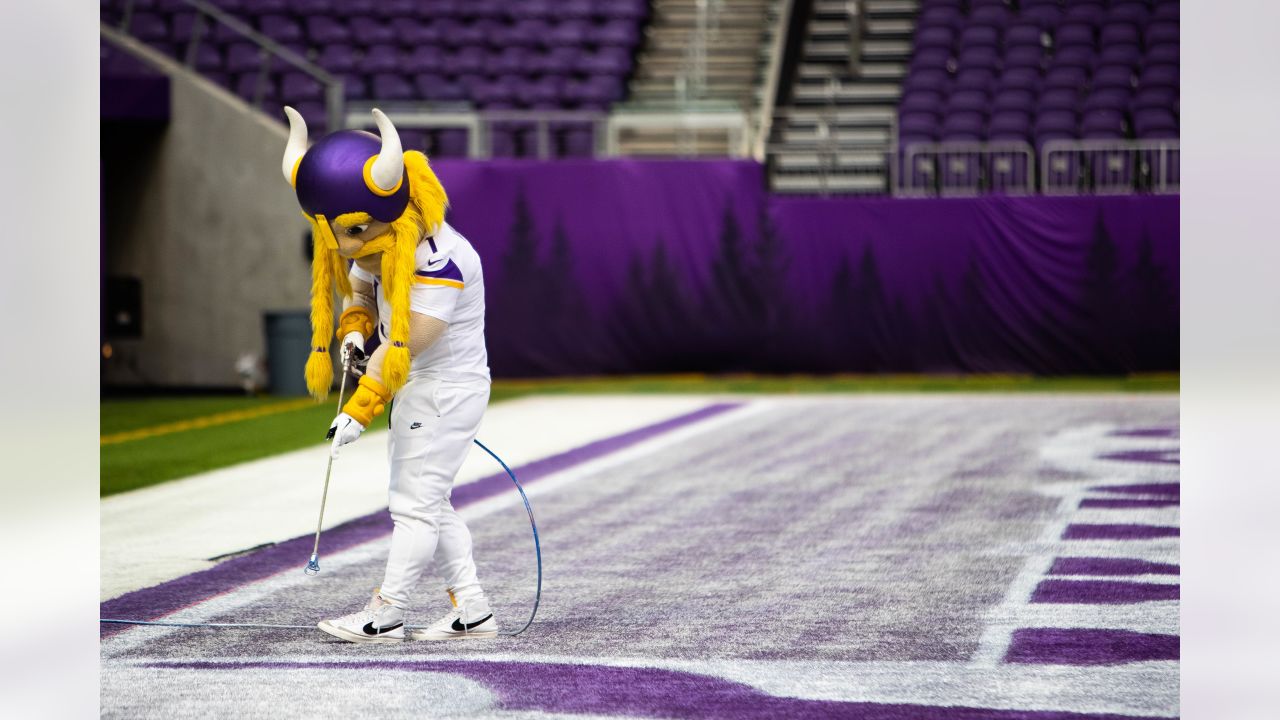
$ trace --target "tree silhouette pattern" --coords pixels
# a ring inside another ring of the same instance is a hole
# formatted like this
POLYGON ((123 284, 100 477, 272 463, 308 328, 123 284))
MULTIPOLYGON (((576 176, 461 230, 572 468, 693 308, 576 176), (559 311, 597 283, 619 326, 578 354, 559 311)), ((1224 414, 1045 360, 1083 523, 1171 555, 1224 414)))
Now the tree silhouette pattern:
POLYGON ((1007 288, 987 268, 975 249, 961 266, 927 270, 907 286, 890 285, 882 274, 879 252, 896 252, 891 238, 867 238, 851 227, 843 247, 831 248, 828 286, 817 291, 818 306, 801 302, 790 278, 795 258, 762 204, 753 234, 743 231, 741 208, 726 202, 712 256, 701 276, 676 261, 663 236, 629 254, 622 279, 610 297, 585 296, 575 277, 596 270, 576 262, 573 239, 558 215, 545 244, 522 191, 512 206, 510 233, 500 260, 500 282, 489 284, 488 339, 491 365, 496 376, 521 377, 555 374, 789 372, 951 372, 1116 373, 1178 369, 1178 289, 1157 259, 1151 234, 1145 230, 1127 264, 1100 211, 1086 243, 1080 246, 1074 284, 1063 289, 1007 288), (1013 307, 1038 292, 1056 307, 1013 307))

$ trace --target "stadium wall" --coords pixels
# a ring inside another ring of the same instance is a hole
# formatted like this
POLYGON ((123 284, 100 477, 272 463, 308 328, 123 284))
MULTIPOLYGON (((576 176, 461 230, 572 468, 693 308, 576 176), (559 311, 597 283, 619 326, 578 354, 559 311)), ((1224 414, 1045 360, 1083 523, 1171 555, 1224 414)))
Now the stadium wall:
POLYGON ((471 239, 485 260, 489 349, 495 377, 672 372, 1004 372, 1046 374, 1109 374, 1178 369, 1178 196, 986 197, 956 199, 802 198, 767 195, 761 166, 748 161, 610 161, 601 162, 439 161, 436 167, 452 199, 451 223, 471 239))
POLYGON ((239 99, 145 48, 131 48, 167 75, 171 83, 171 118, 167 125, 116 132, 119 128, 104 122, 103 136, 104 260, 107 275, 139 277, 142 291, 142 338, 112 340, 112 358, 103 364, 103 386, 181 386, 228 387, 237 384, 235 361, 245 351, 261 357, 264 351, 263 311, 305 307, 310 280, 303 239, 307 226, 280 171, 280 157, 288 132, 279 124, 249 110, 239 99))

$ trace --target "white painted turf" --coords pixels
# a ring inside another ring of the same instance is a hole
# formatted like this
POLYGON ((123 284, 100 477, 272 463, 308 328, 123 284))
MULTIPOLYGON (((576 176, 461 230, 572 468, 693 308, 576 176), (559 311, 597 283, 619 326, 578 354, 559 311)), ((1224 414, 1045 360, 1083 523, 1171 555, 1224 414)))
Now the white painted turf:
MULTIPOLYGON (((1026 665, 1001 663, 1012 632, 1020 627, 1121 628, 1141 632, 1178 634, 1176 600, 1132 605, 1037 605, 1026 602, 1055 556, 1127 557, 1178 563, 1178 539, 1063 542, 1061 533, 1068 523, 1117 521, 1177 526, 1178 509, 1079 510, 1078 503, 1090 485, 1169 481, 1169 469, 1097 461, 1098 448, 1126 443, 1105 437, 1115 425, 1088 422, 1065 432, 1044 432, 1035 462, 1067 479, 1038 482, 1036 490, 1055 510, 1041 517, 1035 533, 1016 543, 994 544, 988 552, 1024 558, 1003 589, 1004 599, 987 607, 983 631, 967 661, 802 659, 699 656, 697 651, 637 655, 625 641, 602 653, 595 642, 577 654, 560 640, 572 611, 570 568, 555 567, 556 541, 543 544, 552 564, 546 589, 553 603, 541 634, 537 625, 521 643, 423 649, 415 644, 352 653, 341 647, 297 655, 306 641, 296 636, 264 636, 264 642, 284 641, 259 658, 273 662, 321 663, 321 667, 197 671, 153 666, 153 661, 231 663, 255 660, 242 649, 227 655, 204 643, 208 653, 183 654, 183 630, 139 627, 104 641, 103 710, 107 717, 354 717, 420 717, 424 707, 439 717, 552 718, 560 714, 498 709, 492 687, 450 674, 322 666, 328 661, 439 660, 575 664, 687 671, 744 684, 772 696, 821 700, 1168 717, 1178 714, 1178 662, 1161 661, 1102 666, 1026 665)), ((317 447, 103 500, 103 599, 208 567, 207 558, 313 532, 326 450, 317 447)), ((563 524, 574 514, 565 492, 610 498, 610 479, 651 465, 661 475, 661 460, 688 448, 717 448, 716 441, 740 431, 742 444, 768 430, 778 408, 836 408, 911 435, 911 423, 934 408, 954 422, 964 416, 964 396, 767 398, 556 474, 527 488, 539 518, 563 524), (890 418, 880 408, 907 407, 906 417, 890 418)), ((480 437, 513 467, 703 407, 710 397, 644 397, 530 398, 491 407, 480 437)), ((361 439, 336 462, 326 527, 386 507, 384 439, 375 435, 361 439), (341 470, 344 463, 369 468, 349 485, 341 470)), ((166 619, 185 622, 224 621, 285 596, 308 592, 311 581, 300 572, 280 574, 180 611, 166 619)), ((941 433, 952 445, 938 450, 938 459, 968 466, 979 461, 984 443, 999 442, 1000 432, 955 427, 941 433)), ((376 565, 385 557, 385 538, 327 556, 320 553, 326 574, 340 579, 376 565)), ((1143 414, 1176 421, 1176 397, 1143 397, 1134 404, 1123 398, 1096 398, 1108 413, 1113 401, 1125 423, 1141 422, 1143 414)), ((513 493, 472 504, 461 512, 472 525, 520 501, 513 493)), ((458 477, 462 484, 494 473, 492 459, 475 451, 458 477)), ((982 396, 980 402, 1046 404, 1047 396, 1005 400, 982 396)), ((1112 578, 1155 583, 1177 583, 1177 575, 1112 578)), ((1089 400, 1076 395, 1064 403, 1081 415, 1089 400)), ((1145 440, 1143 444, 1177 448, 1177 440, 1145 440)), ((524 559, 531 551, 523 545, 510 555, 524 559)), ((691 467, 695 462, 677 456, 669 461, 691 467)), ((924 472, 931 464, 924 457, 915 464, 924 472)), ((519 527, 503 537, 524 538, 519 527)), ((799 599, 790 610, 807 611, 799 599)), ((752 484, 748 475, 730 481, 752 484)))

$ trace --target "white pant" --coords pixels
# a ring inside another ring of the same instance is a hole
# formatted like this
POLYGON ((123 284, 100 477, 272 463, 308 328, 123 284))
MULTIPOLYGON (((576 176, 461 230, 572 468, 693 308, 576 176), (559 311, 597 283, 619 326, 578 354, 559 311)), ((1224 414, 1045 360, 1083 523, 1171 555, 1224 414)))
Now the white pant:
POLYGON ((472 556, 472 538, 467 526, 449 502, 455 476, 468 453, 489 399, 489 382, 458 383, 427 379, 410 380, 395 396, 391 412, 388 448, 390 469, 389 507, 394 525, 384 581, 380 593, 385 600, 405 610, 412 606, 415 586, 432 560, 459 605, 487 605, 472 556))

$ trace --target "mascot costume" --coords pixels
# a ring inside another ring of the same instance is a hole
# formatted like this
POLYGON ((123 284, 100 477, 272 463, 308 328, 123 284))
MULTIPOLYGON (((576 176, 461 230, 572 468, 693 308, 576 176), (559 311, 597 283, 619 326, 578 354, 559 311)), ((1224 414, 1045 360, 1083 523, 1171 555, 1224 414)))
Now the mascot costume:
POLYGON ((335 337, 333 293, 336 287, 344 307, 335 329, 343 364, 367 361, 355 392, 332 424, 332 452, 353 441, 382 413, 388 414, 389 508, 394 524, 383 584, 361 611, 318 623, 322 631, 352 643, 496 637, 498 626, 477 577, 470 532, 450 502, 453 481, 472 444, 488 402, 490 382, 484 338, 484 286, 480 259, 470 243, 443 220, 448 198, 424 155, 416 151, 404 152, 394 125, 380 110, 372 110, 380 136, 350 129, 326 135, 309 148, 305 122, 293 108, 284 108, 291 124, 282 170, 314 232, 311 299, 312 349, 305 370, 309 392, 319 400, 328 395, 334 378, 329 339, 335 337), (413 607, 415 585, 433 560, 447 587, 453 610, 433 625, 405 634, 405 617, 413 607), (366 359, 364 351, 376 332, 379 343, 366 359))

